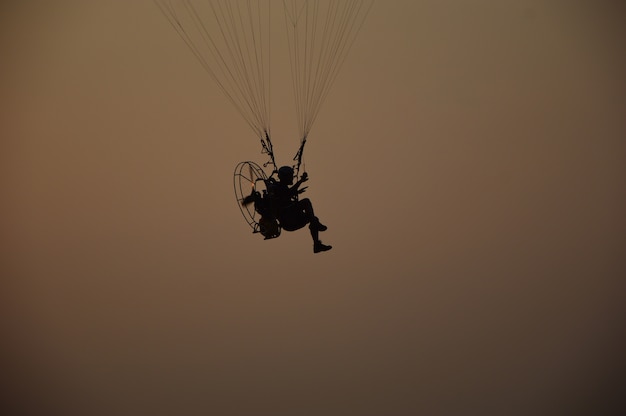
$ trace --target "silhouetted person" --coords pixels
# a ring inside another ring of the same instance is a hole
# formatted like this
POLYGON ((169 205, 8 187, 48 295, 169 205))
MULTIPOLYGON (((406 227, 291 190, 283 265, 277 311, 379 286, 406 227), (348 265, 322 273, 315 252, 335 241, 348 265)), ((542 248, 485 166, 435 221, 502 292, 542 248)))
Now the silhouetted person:
POLYGON ((283 166, 278 171, 278 175, 279 181, 273 184, 269 192, 275 206, 278 219, 282 228, 288 231, 294 231, 304 227, 308 224, 314 244, 314 253, 330 250, 332 246, 323 244, 319 239, 319 232, 324 231, 328 228, 321 223, 314 213, 311 201, 307 198, 299 199, 298 195, 303 192, 306 188, 299 189, 300 185, 308 180, 306 171, 295 184, 293 183, 294 175, 294 170, 288 166, 283 166))

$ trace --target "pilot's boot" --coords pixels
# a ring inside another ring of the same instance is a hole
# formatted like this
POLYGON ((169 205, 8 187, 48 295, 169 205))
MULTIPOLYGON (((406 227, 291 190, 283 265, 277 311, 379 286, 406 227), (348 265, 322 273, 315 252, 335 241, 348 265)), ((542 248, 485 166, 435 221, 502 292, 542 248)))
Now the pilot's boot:
POLYGON ((317 253, 330 250, 332 247, 333 246, 323 244, 322 242, 318 240, 318 241, 314 243, 314 253, 317 253))

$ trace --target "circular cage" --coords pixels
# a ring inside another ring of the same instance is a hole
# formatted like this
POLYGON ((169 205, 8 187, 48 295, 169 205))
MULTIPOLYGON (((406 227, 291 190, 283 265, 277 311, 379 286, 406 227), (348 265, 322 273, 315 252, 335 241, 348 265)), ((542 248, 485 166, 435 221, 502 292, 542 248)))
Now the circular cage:
POLYGON ((253 230, 253 232, 259 232, 260 227, 259 223, 261 215, 256 211, 255 207, 254 198, 255 194, 261 196, 266 189, 266 183, 267 177, 263 169, 256 163, 248 161, 238 163, 235 169, 234 174, 234 188, 238 206, 244 218, 248 224, 253 230))

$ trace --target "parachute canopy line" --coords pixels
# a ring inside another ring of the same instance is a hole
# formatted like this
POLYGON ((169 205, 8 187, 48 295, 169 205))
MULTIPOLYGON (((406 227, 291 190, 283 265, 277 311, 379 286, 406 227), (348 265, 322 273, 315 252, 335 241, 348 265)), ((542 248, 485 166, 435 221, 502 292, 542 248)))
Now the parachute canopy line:
MULTIPOLYGON (((174 28, 207 72, 261 140, 262 151, 270 156, 270 163, 275 166, 270 127, 271 115, 270 102, 271 80, 270 61, 277 58, 271 56, 272 6, 277 7, 281 3, 271 0, 154 0, 174 28)), ((375 0, 282 0, 295 104, 295 109, 300 146, 295 158, 296 170, 300 167, 305 143, 320 110, 375 0)), ((282 65, 282 61, 271 63, 282 65)))
POLYGON ((294 159, 300 165, 304 144, 322 106, 373 4, 373 0, 312 1, 300 0, 283 0, 285 20, 287 31, 293 88, 301 146, 294 159))
POLYGON ((270 136, 270 0, 244 1, 220 0, 154 0, 164 14, 205 70, 211 77, 260 139, 270 136))
POLYGON ((313 1, 283 0, 286 26, 296 111, 300 140, 300 146, 294 158, 295 164, 294 168, 297 176, 301 165, 307 137, 330 90, 373 4, 373 0, 313 1))
POLYGON ((262 151, 263 154, 267 154, 271 159, 262 166, 267 167, 270 163, 273 167, 273 172, 278 170, 276 165, 273 150, 273 146, 269 135, 266 131, 265 137, 261 137, 262 151))

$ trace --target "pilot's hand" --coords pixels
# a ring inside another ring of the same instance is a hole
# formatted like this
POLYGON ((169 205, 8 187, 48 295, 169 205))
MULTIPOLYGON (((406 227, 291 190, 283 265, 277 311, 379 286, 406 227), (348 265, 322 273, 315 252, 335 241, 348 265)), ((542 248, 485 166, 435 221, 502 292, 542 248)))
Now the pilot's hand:
POLYGON ((308 187, 303 187, 305 188, 298 189, 298 194, 300 194, 304 192, 308 187))
POLYGON ((308 176, 307 172, 304 172, 301 177, 301 181, 304 182, 308 181, 308 176))

